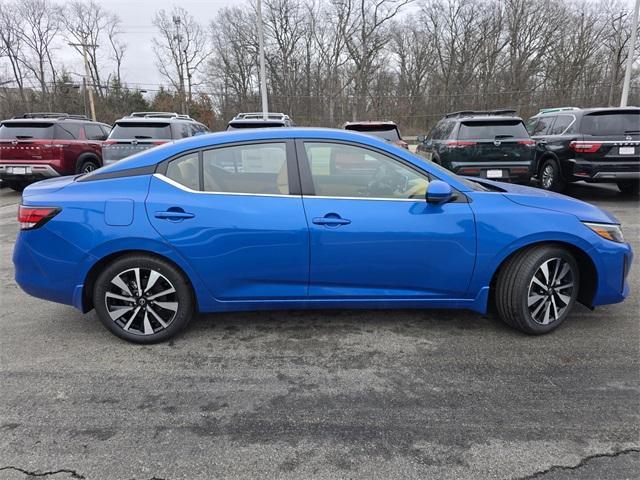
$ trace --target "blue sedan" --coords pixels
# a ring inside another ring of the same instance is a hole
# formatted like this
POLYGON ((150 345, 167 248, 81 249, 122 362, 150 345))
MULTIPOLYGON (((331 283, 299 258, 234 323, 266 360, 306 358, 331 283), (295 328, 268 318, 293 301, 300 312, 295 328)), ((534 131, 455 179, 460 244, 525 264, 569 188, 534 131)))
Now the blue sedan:
POLYGON ((290 128, 243 131, 198 136, 161 146, 84 175, 47 180, 31 185, 24 192, 18 216, 21 227, 14 253, 16 281, 29 295, 74 306, 83 312, 95 309, 100 320, 115 335, 134 342, 147 343, 165 340, 186 326, 196 312, 315 308, 464 308, 483 314, 493 309, 504 322, 528 334, 544 334, 562 324, 577 300, 590 307, 621 302, 629 292, 625 279, 633 258, 618 221, 610 214, 584 202, 532 188, 458 176, 397 147, 372 137, 342 130, 290 128))

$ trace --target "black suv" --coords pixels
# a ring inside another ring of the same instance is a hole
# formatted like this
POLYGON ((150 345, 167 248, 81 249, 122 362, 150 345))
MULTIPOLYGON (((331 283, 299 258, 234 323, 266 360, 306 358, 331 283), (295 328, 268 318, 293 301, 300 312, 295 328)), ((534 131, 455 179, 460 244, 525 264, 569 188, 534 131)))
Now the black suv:
POLYGON ((259 112, 251 112, 247 113, 240 113, 229 122, 226 129, 229 130, 242 129, 284 127, 292 127, 296 126, 288 115, 281 113, 267 113, 267 119, 264 119, 263 113, 259 112))
POLYGON ((563 190, 567 183, 583 180, 589 182, 615 182, 623 193, 638 193, 640 182, 640 107, 600 108, 583 109, 572 107, 551 109, 543 109, 529 120, 527 128, 537 143, 533 172, 543 189, 559 192, 563 190))
POLYGON ((494 110, 490 111, 461 111, 448 114, 436 124, 426 137, 419 137, 417 152, 429 160, 433 161, 458 174, 517 183, 529 183, 531 175, 531 164, 534 157, 535 143, 530 137, 521 118, 516 116, 515 110, 494 110))
POLYGON ((102 157, 105 165, 119 160, 149 148, 175 140, 210 132, 207 127, 188 116, 170 112, 133 112, 132 114, 116 121, 108 138, 103 144, 102 157))

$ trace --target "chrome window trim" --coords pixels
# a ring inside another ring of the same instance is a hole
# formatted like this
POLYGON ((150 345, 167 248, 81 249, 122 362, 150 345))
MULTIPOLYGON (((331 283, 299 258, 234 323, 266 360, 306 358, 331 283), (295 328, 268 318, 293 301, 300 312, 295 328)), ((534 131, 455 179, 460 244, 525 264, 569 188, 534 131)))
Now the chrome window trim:
POLYGON ((303 195, 303 199, 327 199, 348 200, 381 201, 389 201, 412 202, 426 202, 426 199, 422 198, 411 199, 407 198, 392 198, 370 197, 361 197, 333 196, 311 195, 303 195))
POLYGON ((301 195, 287 194, 264 194, 260 193, 228 192, 204 191, 194 190, 171 179, 160 173, 154 173, 152 176, 173 186, 189 193, 200 194, 222 195, 243 196, 273 197, 301 198, 301 195))

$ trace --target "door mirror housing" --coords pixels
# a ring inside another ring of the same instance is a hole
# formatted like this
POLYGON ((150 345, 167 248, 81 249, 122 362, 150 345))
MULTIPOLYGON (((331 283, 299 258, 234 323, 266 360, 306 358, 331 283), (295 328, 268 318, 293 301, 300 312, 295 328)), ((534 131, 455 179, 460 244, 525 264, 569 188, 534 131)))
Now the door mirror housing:
POLYGON ((426 202, 432 204, 443 204, 448 202, 453 199, 453 191, 451 187, 448 183, 438 180, 433 180, 428 184, 426 192, 426 202))

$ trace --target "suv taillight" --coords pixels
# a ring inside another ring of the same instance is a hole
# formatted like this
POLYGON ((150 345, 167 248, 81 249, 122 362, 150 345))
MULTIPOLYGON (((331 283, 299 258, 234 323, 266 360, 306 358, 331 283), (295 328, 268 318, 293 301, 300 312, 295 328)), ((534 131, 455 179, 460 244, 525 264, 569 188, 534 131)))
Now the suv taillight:
POLYGON ((537 144, 536 143, 534 140, 528 139, 530 140, 521 140, 517 142, 517 143, 521 145, 525 145, 529 147, 533 147, 537 144))
POLYGON ((62 210, 58 207, 48 207, 38 206, 32 207, 20 205, 17 218, 20 225, 20 230, 28 230, 38 228, 42 226, 62 210))
POLYGON ((476 145, 476 142, 470 141, 462 141, 450 140, 452 141, 448 141, 444 144, 449 148, 464 148, 474 146, 476 145))
POLYGON ((593 153, 597 152, 600 148, 602 144, 598 142, 576 141, 570 141, 569 147, 574 151, 578 153, 593 153))

